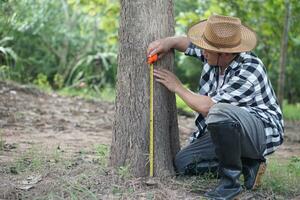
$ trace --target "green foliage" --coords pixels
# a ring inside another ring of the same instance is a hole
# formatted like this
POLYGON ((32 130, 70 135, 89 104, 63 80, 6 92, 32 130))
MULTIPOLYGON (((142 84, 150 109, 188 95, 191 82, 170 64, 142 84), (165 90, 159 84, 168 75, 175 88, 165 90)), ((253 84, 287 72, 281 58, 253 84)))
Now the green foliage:
POLYGON ((176 56, 176 64, 175 73, 186 86, 188 86, 188 88, 194 91, 198 91, 199 85, 199 79, 201 72, 202 68, 202 64, 201 63, 198 59, 194 59, 178 53, 177 51, 176 56))
POLYGON ((3 59, 4 63, 10 65, 14 64, 12 63, 16 61, 17 61, 17 56, 15 52, 13 51, 11 47, 7 47, 8 43, 12 41, 14 39, 11 37, 4 37, 4 38, 0 40, 0 53, 1 57, 0 58, 3 59))
MULTIPOLYGON (((0 8, 6 15, 0 17, 0 26, 5 27, 0 34, 0 38, 10 36, 17 39, 13 40, 12 46, 19 58, 15 65, 14 70, 18 75, 14 79, 24 82, 31 82, 37 79, 38 74, 42 74, 46 75, 50 85, 56 89, 65 86, 70 86, 83 81, 98 88, 108 84, 113 85, 115 80, 114 76, 116 69, 117 34, 119 3, 115 1, 72 1, 26 0, 23 1, 12 0, 5 2, 5 6, 0 8), (93 12, 92 8, 96 8, 97 12, 93 12), (59 79, 56 74, 60 75, 59 79)), ((0 51, 10 55, 13 59, 15 54, 8 48, 4 49, 0 47, 0 51)))
MULTIPOLYGON (((12 73, 13 75, 12 68, 12 67, 16 61, 17 61, 18 57, 12 48, 9 46, 11 41, 13 41, 13 38, 11 37, 4 37, 4 38, 0 40, 0 79, 4 80, 7 79, 11 79, 12 73)), ((0 36, 1 38, 1 34, 0 36)))

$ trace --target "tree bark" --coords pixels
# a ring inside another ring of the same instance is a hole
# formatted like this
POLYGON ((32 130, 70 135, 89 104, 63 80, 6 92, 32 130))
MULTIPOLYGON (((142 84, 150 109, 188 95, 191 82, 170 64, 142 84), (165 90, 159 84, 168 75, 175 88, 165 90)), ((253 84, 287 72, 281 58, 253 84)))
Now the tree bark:
POLYGON ((286 10, 284 23, 283 30, 281 45, 280 62, 279 74, 278 83, 278 98, 280 106, 281 108, 283 103, 284 98, 284 94, 285 78, 285 69, 287 54, 288 48, 287 50, 288 42, 288 35, 289 27, 290 9, 290 4, 289 0, 286 0, 285 3, 285 8, 286 10))
MULTIPOLYGON (((138 177, 149 175, 149 93, 150 95, 149 87, 149 68, 146 62, 146 50, 150 42, 160 38, 174 35, 174 27, 173 4, 172 0, 141 0, 137 1, 127 0, 121 0, 121 15, 119 33, 119 44, 117 83, 117 92, 115 106, 115 119, 113 127, 113 134, 110 158, 110 165, 116 167, 125 166, 129 165, 131 174, 138 177)), ((173 159, 180 147, 179 141, 175 95, 167 90, 164 86, 154 81, 154 176, 166 176, 174 174, 173 159)), ((174 56, 172 51, 161 60, 154 64, 154 68, 165 68, 172 71, 174 56)))

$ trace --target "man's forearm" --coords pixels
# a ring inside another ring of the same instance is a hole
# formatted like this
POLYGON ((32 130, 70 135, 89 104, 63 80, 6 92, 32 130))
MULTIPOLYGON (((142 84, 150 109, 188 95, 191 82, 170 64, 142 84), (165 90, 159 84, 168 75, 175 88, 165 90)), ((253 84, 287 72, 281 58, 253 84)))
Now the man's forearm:
POLYGON ((189 39, 185 36, 172 36, 174 37, 169 37, 167 38, 171 43, 172 48, 182 52, 186 52, 185 51, 188 47, 190 43, 189 39))
POLYGON ((197 112, 203 114, 201 115, 205 116, 208 114, 209 110, 214 104, 214 103, 210 97, 208 96, 200 95, 193 92, 189 90, 183 86, 177 88, 175 92, 190 108, 197 112))

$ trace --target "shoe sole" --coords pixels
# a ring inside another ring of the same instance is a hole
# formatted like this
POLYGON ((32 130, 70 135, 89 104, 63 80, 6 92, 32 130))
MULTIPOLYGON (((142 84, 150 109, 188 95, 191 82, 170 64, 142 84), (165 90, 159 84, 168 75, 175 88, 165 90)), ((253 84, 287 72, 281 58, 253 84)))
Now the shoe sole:
POLYGON ((265 173, 266 167, 266 163, 261 163, 259 167, 259 169, 257 175, 255 179, 255 181, 253 185, 252 190, 254 190, 258 188, 261 184, 261 179, 264 173, 265 173))

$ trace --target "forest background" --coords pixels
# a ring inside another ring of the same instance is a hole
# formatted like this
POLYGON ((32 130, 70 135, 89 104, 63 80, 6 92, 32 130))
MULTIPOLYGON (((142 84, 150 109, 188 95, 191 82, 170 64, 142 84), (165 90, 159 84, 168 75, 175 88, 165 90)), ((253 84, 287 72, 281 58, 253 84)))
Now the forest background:
MULTIPOLYGON (((34 84, 45 89, 57 90, 69 94, 93 95, 114 100, 114 89, 116 81, 118 42, 118 27, 120 7, 119 1, 97 0, 58 0, 54 1, 38 0, 0 0, 0 80, 13 80, 25 84, 34 84)), ((288 119, 297 119, 295 112, 290 112, 291 108, 288 104, 293 104, 292 110, 299 109, 297 104, 300 100, 300 73, 298 69, 300 62, 299 56, 300 50, 300 25, 299 2, 295 0, 288 1, 280 0, 259 0, 237 1, 230 0, 221 2, 214 0, 175 0, 175 13, 176 35, 184 35, 190 26, 200 20, 205 19, 212 14, 218 14, 236 16, 240 17, 243 23, 251 27, 258 33, 258 45, 254 51, 263 61, 265 65, 274 88, 278 92, 280 74, 284 73, 285 77, 283 88, 284 102, 283 100, 285 114, 288 119), (288 30, 288 44, 286 49, 282 49, 282 41, 284 28, 288 30), (284 71, 280 70, 280 57, 283 52, 287 54, 284 66, 284 71), (285 17, 288 9, 289 11, 288 22, 285 17)), ((177 54, 175 62, 175 70, 182 82, 195 91, 197 90, 199 77, 202 67, 197 60, 189 58, 181 54, 177 54)))

